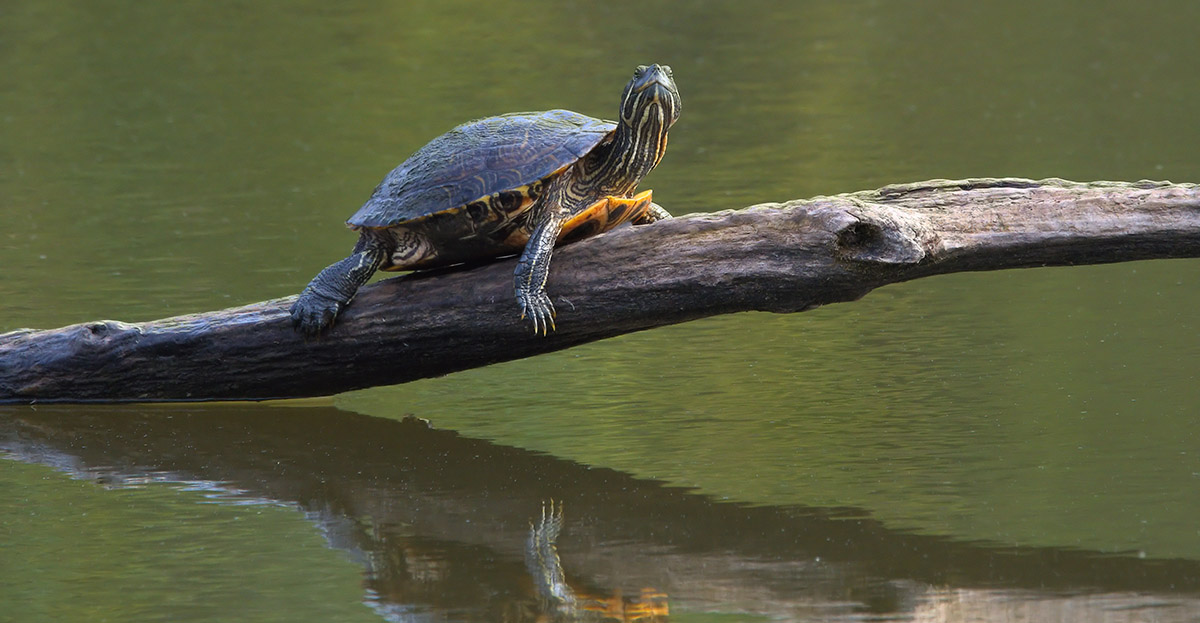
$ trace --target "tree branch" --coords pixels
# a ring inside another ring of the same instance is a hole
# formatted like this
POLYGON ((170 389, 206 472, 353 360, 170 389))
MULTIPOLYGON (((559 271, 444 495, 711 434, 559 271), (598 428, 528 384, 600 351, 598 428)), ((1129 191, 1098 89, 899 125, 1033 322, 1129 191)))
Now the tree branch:
POLYGON ((744 311, 799 312, 829 303, 855 300, 881 285, 950 272, 1200 256, 1200 187, 1194 184, 1098 182, 1083 184, 1060 180, 976 179, 895 185, 871 191, 681 217, 641 227, 625 228, 557 250, 548 288, 559 311, 557 333, 536 338, 518 317, 511 290, 512 258, 472 269, 409 274, 365 287, 328 334, 307 341, 293 331, 287 311, 294 296, 225 310, 134 324, 100 321, 43 331, 22 330, 0 335, 0 402, 48 402, 203 400, 246 400, 323 395, 378 385, 395 384, 543 353, 627 333, 723 313, 744 311))

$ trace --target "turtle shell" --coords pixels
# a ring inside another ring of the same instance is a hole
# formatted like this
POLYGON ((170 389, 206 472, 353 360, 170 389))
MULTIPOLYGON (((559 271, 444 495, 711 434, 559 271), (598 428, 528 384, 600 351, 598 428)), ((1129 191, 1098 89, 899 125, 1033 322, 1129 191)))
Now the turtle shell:
POLYGON ((450 211, 504 191, 521 188, 554 175, 577 161, 610 136, 617 124, 565 110, 552 110, 543 112, 512 113, 464 123, 431 141, 390 172, 375 190, 370 198, 346 223, 355 228, 388 228, 433 214, 450 211))

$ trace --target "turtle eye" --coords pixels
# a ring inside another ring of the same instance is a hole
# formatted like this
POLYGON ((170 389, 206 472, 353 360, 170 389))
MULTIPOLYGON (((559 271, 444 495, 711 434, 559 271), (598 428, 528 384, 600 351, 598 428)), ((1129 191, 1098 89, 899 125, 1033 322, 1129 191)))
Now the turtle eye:
POLYGON ((635 76, 639 77, 645 74, 649 67, 645 65, 639 65, 635 71, 635 76))
POLYGON ((665 72, 668 77, 672 77, 673 79, 673 73, 671 67, 667 65, 660 65, 661 69, 665 72))

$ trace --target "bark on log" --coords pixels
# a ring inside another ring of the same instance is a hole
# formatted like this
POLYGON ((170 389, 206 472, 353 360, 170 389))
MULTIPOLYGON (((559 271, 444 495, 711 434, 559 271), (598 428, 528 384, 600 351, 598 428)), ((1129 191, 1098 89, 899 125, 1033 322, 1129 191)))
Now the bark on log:
POLYGON ((236 308, 136 324, 101 321, 42 331, 22 330, 0 335, 0 402, 93 402, 261 399, 318 396, 378 385, 395 384, 557 350, 626 333, 737 311, 799 312, 829 303, 855 300, 881 285, 950 272, 1200 256, 1200 187, 1195 184, 1043 181, 1010 178, 932 181, 709 214, 696 214, 613 232, 556 250, 548 288, 558 310, 558 331, 546 337, 532 337, 528 324, 518 318, 511 291, 513 259, 471 269, 405 275, 364 287, 333 329, 319 339, 305 340, 293 331, 287 311, 294 296, 236 308))

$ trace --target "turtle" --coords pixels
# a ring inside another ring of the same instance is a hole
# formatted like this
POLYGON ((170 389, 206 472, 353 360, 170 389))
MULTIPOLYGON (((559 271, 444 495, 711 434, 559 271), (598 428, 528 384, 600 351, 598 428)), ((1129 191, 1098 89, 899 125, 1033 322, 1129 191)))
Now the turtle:
POLYGON ((514 276, 514 288, 521 319, 530 318, 535 334, 555 330, 555 309, 545 287, 554 246, 605 232, 625 223, 646 224, 672 216, 652 201, 652 191, 636 192, 641 179, 657 166, 665 152, 668 131, 678 118, 682 104, 669 66, 664 65, 639 66, 623 91, 615 123, 564 110, 505 114, 467 122, 432 140, 389 173, 346 224, 360 235, 351 255, 325 268, 312 279, 289 310, 295 328, 309 337, 325 331, 375 272, 419 270, 519 254, 514 276))

